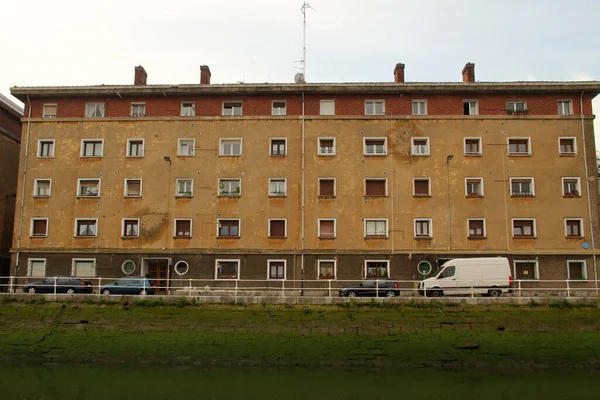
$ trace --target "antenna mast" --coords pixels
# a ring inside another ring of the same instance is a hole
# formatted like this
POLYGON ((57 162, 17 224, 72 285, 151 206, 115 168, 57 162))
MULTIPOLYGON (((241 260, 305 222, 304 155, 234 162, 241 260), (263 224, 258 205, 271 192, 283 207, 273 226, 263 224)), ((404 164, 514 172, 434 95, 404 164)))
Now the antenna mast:
POLYGON ((312 8, 305 0, 304 2, 301 9, 303 14, 303 53, 301 62, 302 64, 302 73, 305 81, 306 77, 306 10, 310 8, 311 10, 312 8))

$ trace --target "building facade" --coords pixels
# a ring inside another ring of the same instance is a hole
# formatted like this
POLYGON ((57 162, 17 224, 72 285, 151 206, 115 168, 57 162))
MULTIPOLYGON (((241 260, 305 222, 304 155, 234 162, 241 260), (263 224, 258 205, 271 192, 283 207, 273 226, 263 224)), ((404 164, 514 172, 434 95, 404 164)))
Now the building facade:
POLYGON ((300 285, 302 281, 341 281, 383 276, 399 280, 421 280, 418 267, 432 266, 431 274, 448 258, 476 256, 508 256, 516 278, 534 282, 542 280, 595 280, 598 227, 598 189, 591 101, 600 91, 600 82, 475 82, 473 63, 463 69, 462 83, 405 83, 403 63, 396 66, 393 83, 297 84, 211 84, 209 67, 202 66, 200 85, 148 85, 146 70, 136 66, 134 85, 73 87, 13 87, 12 93, 26 104, 24 127, 28 144, 22 148, 17 202, 23 200, 23 214, 16 219, 13 246, 13 273, 18 276, 67 274, 102 277, 131 274, 163 279, 167 288, 186 286, 188 278, 202 279, 215 286, 256 280, 258 285, 300 285))

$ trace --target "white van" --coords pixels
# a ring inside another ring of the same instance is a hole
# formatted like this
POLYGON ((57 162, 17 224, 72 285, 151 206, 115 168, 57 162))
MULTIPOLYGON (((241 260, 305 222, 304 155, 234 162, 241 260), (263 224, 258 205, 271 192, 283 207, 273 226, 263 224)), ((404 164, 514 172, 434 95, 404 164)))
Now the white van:
POLYGON ((441 271, 436 276, 424 280, 419 283, 418 294, 430 297, 439 297, 445 295, 465 295, 480 294, 495 297, 501 296, 503 293, 512 292, 512 277, 509 263, 507 258, 501 257, 490 258, 459 258, 450 260, 443 264, 441 271))

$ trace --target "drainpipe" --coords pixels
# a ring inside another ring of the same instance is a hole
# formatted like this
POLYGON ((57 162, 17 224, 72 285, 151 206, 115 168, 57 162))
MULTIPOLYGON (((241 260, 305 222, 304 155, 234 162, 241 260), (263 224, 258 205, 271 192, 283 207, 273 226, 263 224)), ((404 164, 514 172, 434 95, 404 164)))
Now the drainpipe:
POLYGON ((30 133, 31 119, 32 109, 30 99, 27 94, 28 111, 27 132, 26 137, 24 159, 23 169, 22 184, 20 204, 19 217, 19 226, 18 230, 16 260, 14 275, 18 277, 19 269, 20 250, 21 244, 21 240, 23 224, 23 214, 25 193, 26 181, 27 168, 28 164, 28 156, 30 133))
POLYGON ((301 295, 304 296, 304 274, 305 270, 304 266, 305 232, 305 93, 303 89, 302 94, 302 107, 301 138, 302 142, 301 147, 302 154, 301 155, 301 222, 301 295))
POLYGON ((587 156, 586 139, 584 123, 583 103, 583 99, 584 91, 582 91, 580 97, 580 114, 582 137, 582 142, 584 157, 585 176, 587 196, 587 201, 589 221, 590 231, 592 246, 592 250, 594 273, 595 289, 597 295, 599 291, 598 282, 597 267, 596 250, 595 239, 592 221, 592 214, 591 205, 590 190, 588 168, 587 156))

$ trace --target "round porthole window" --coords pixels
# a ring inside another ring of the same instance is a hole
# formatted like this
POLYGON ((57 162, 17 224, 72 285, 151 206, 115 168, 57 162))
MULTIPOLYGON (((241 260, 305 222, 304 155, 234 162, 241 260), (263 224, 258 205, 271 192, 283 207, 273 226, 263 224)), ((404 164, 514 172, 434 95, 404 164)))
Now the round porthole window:
POLYGON ((122 264, 122 269, 123 273, 128 274, 128 275, 133 273, 135 270, 135 263, 129 259, 122 264))
POLYGON ((184 275, 188 272, 189 268, 189 266, 187 262, 183 261, 180 261, 176 263, 174 268, 175 272, 179 275, 184 275))

